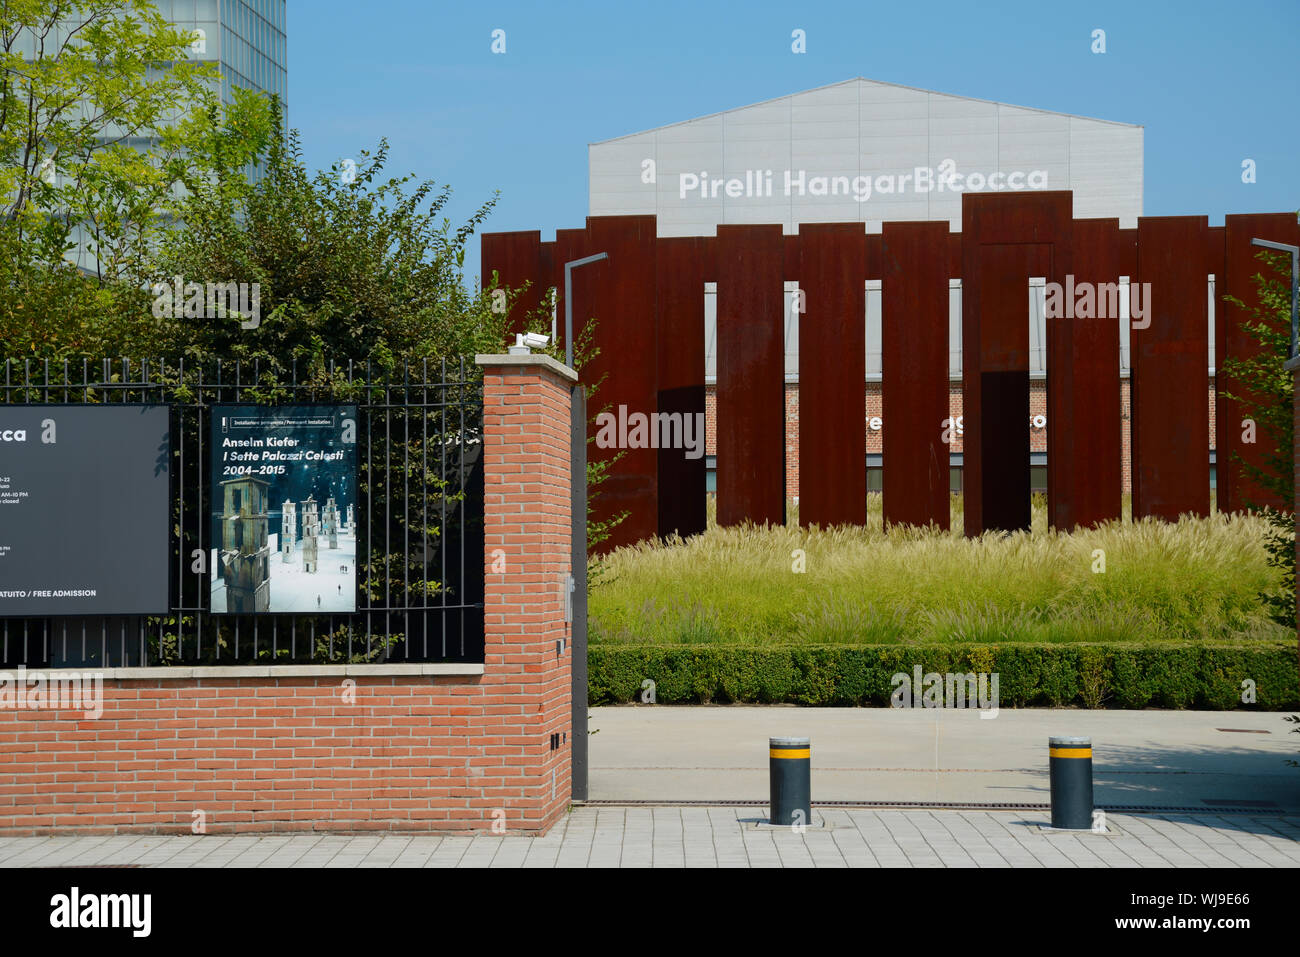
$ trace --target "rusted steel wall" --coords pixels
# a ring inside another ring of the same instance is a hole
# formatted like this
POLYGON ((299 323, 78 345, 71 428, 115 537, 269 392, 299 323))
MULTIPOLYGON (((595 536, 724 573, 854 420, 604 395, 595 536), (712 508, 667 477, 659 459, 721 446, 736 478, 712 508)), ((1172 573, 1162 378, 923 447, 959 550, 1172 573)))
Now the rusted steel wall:
MULTIPOLYGON (((599 439, 589 446, 589 461, 609 461, 622 452, 591 500, 592 518, 601 522, 626 511, 626 517, 596 551, 602 552, 654 536, 658 531, 659 436, 650 429, 658 404, 657 282, 658 278, 656 224, 654 216, 588 217, 586 230, 558 230, 553 265, 559 276, 558 287, 562 292, 564 262, 604 251, 610 259, 573 270, 573 311, 575 340, 587 319, 595 320, 593 344, 600 351, 580 371, 589 391, 589 412, 609 412, 616 422, 616 441, 602 448, 597 424, 588 426, 599 439), (644 417, 645 428, 638 430, 636 416, 644 417)), ((561 296, 558 314, 562 328, 564 303, 561 296)))
POLYGON ((513 342, 514 333, 524 331, 526 318, 540 308, 552 283, 549 265, 549 244, 540 243, 540 230, 482 234, 481 243, 481 268, 483 289, 490 287, 494 271, 498 274, 501 287, 512 291, 529 284, 509 308, 507 315, 509 342, 513 342))
POLYGON ((748 520, 781 524, 785 522, 784 355, 783 347, 785 242, 780 225, 720 225, 717 230, 717 520, 720 525, 735 525, 748 520))
POLYGON ((949 229, 946 222, 886 222, 882 230, 882 331, 883 411, 887 424, 882 436, 884 523, 922 525, 933 523, 946 530, 950 524, 949 444, 943 441, 944 421, 948 416, 949 229))
POLYGON ((1205 216, 1139 218, 1137 282, 1143 285, 1129 296, 1147 298, 1144 316, 1135 318, 1131 334, 1132 390, 1132 444, 1133 518, 1152 516, 1173 521, 1183 512, 1204 517, 1209 511, 1208 412, 1208 309, 1207 280, 1208 222, 1205 216))
MULTIPOLYGON (((1255 304, 1256 237, 1300 243, 1293 213, 1228 216, 1224 227, 1209 228, 1205 217, 1142 218, 1137 229, 1119 229, 1116 220, 1072 220, 1069 192, 964 195, 962 233, 949 233, 946 223, 892 223, 880 234, 863 234, 861 224, 805 224, 798 235, 785 236, 778 225, 723 225, 715 237, 657 239, 653 216, 592 217, 584 229, 559 230, 550 244, 535 231, 483 235, 483 271, 513 288, 532 284, 510 313, 512 328, 556 286, 563 318, 563 262, 605 250, 612 262, 582 268, 574 276, 575 320, 597 319, 594 343, 602 355, 582 371, 587 383, 606 377, 591 407, 647 418, 646 447, 628 448, 594 503, 597 518, 630 512, 607 547, 659 534, 692 534, 704 529, 706 460, 649 439, 650 415, 697 416, 704 411, 704 282, 718 282, 717 481, 719 523, 785 521, 784 281, 799 280, 806 310, 801 319, 801 513, 804 523, 865 522, 864 355, 864 281, 884 282, 884 478, 887 522, 947 523, 948 446, 929 435, 930 420, 947 418, 947 280, 962 276, 965 533, 1029 527, 1028 278, 1043 275, 1076 308, 1083 283, 1094 285, 1093 315, 1067 314, 1047 320, 1049 513, 1056 528, 1086 527, 1118 516, 1122 479, 1118 317, 1110 315, 1108 285, 1127 275, 1140 303, 1143 283, 1151 284, 1149 325, 1130 330, 1132 479, 1135 515, 1205 514, 1209 503, 1206 402, 1208 330, 1206 274, 1218 276, 1215 332, 1218 361, 1253 355, 1258 347, 1241 326, 1249 314, 1222 301, 1229 294, 1255 304)), ((1252 502, 1280 504, 1243 475, 1233 453, 1262 464, 1268 451, 1262 442, 1242 443, 1242 412, 1219 394, 1217 404, 1218 503, 1226 511, 1252 502)), ((1220 372, 1219 390, 1239 387, 1220 372)), ((593 447, 593 459, 617 452, 593 447)))
MULTIPOLYGON (((1259 306, 1256 274, 1289 283, 1289 263, 1280 277, 1256 257, 1266 250, 1250 245, 1253 237, 1300 246, 1300 228, 1293 213, 1229 215, 1225 217, 1224 268, 1216 285, 1215 321, 1216 357, 1216 397, 1217 505, 1224 512, 1268 505, 1286 509, 1292 505, 1266 488, 1235 459, 1239 456, 1254 467, 1267 469, 1269 456, 1275 454, 1256 421, 1254 444, 1243 441, 1245 411, 1236 402, 1223 396, 1224 391, 1247 396, 1243 384, 1223 372, 1225 359, 1249 360, 1260 353, 1259 343, 1241 324, 1258 321, 1252 310, 1259 306), (1246 308, 1237 307, 1223 300, 1229 294, 1242 302, 1246 308)), ((1285 332, 1285 321, 1275 327, 1285 332)))
POLYGON ((698 443, 697 449, 660 447, 658 458, 658 529, 661 537, 676 533, 685 537, 703 532, 707 523, 707 461, 704 453, 705 383, 705 307, 704 285, 716 273, 716 240, 711 237, 661 238, 658 243, 658 318, 658 409, 661 414, 680 417, 684 434, 698 443))
POLYGON ((1121 237, 1117 218, 1073 221, 1073 284, 1062 291, 1062 316, 1048 315, 1047 322, 1058 334, 1054 341, 1061 352, 1048 355, 1057 389, 1049 398, 1049 413, 1056 427, 1049 429, 1050 463, 1054 454, 1066 465, 1055 470, 1052 516, 1054 526, 1065 530, 1091 526, 1122 517, 1122 441, 1120 363, 1120 285, 1121 237))
MULTIPOLYGON (((962 282, 964 451, 963 470, 965 533, 974 537, 987 529, 1012 530, 1030 528, 1028 303, 1030 277, 1039 276, 1064 284, 1070 269, 1072 194, 1067 191, 1045 191, 1028 194, 964 194, 962 282)), ((1053 385, 1050 356, 1061 349, 1059 332, 1048 325, 1049 505, 1053 489, 1051 427, 1053 385)), ((1058 460, 1056 468, 1069 465, 1058 460)))
POLYGON ((802 525, 866 524, 865 368, 865 276, 866 234, 862 224, 801 224, 798 236, 800 257, 796 274, 805 310, 799 318, 800 407, 799 422, 799 520, 802 525))

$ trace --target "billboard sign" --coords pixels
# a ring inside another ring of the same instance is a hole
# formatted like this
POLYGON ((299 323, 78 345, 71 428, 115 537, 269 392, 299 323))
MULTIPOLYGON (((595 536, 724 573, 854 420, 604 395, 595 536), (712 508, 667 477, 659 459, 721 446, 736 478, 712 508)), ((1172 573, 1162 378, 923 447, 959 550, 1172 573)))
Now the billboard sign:
POLYGON ((169 559, 170 427, 168 406, 0 405, 0 617, 166 614, 169 607, 169 559))

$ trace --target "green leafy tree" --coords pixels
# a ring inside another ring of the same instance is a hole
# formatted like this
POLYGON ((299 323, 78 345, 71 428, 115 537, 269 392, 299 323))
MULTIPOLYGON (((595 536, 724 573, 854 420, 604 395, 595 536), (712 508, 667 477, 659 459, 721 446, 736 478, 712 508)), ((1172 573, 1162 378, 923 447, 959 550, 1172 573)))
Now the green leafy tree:
MULTIPOLYGON (((1290 259, 1263 251, 1256 257, 1276 275, 1255 274, 1258 305, 1248 307, 1236 297, 1223 297, 1251 315, 1241 325, 1260 346, 1258 354, 1248 359, 1230 358, 1223 359, 1221 373, 1240 388, 1221 390, 1221 394, 1237 403, 1242 416, 1255 420, 1257 441, 1263 452, 1261 465, 1251 464, 1234 451, 1232 460, 1261 487, 1276 495, 1283 503, 1295 502, 1294 461, 1294 374, 1285 369, 1290 347, 1290 259)), ((1259 595, 1274 620, 1289 628, 1297 627, 1296 591, 1295 518, 1293 510, 1247 501, 1246 506, 1260 510, 1267 517, 1269 529, 1265 541, 1269 564, 1280 572, 1276 588, 1259 595)))
POLYGON ((443 214, 452 190, 408 176, 382 179, 389 145, 382 140, 375 153, 361 152, 354 178, 342 175, 338 166, 312 174, 305 166, 296 130, 284 142, 277 131, 272 137, 264 177, 251 186, 217 180, 196 186, 181 206, 179 218, 153 268, 159 291, 177 277, 188 282, 246 282, 260 285, 260 314, 253 329, 245 315, 185 315, 179 308, 155 321, 154 336, 170 355, 219 355, 228 360, 258 361, 269 376, 283 373, 294 363, 357 362, 392 372, 404 361, 460 356, 500 350, 505 332, 505 316, 493 311, 489 292, 470 291, 464 283, 463 268, 467 242, 495 205, 495 197, 481 205, 469 219, 455 228, 443 214))
MULTIPOLYGON (((455 226, 443 215, 451 189, 405 177, 384 176, 388 145, 382 141, 373 155, 362 151, 353 177, 335 168, 311 173, 304 164, 296 131, 282 138, 275 120, 262 178, 251 185, 224 174, 239 156, 213 158, 220 175, 192 187, 153 265, 152 290, 159 294, 149 319, 155 354, 188 359, 185 378, 173 366, 167 373, 182 382, 200 364, 219 356, 225 364, 240 363, 248 401, 274 403, 303 399, 283 386, 294 377, 316 401, 384 400, 385 388, 365 382, 402 384, 408 367, 439 379, 438 360, 502 350, 506 315, 492 309, 491 291, 469 291, 462 275, 467 243, 496 200, 487 201, 465 222, 455 226), (204 300, 188 311, 173 293, 177 278, 183 283, 257 283, 259 290, 257 315, 209 310, 204 300)), ((366 524, 359 584, 375 601, 418 604, 452 591, 427 560, 456 526, 440 527, 440 515, 458 510, 465 491, 444 481, 436 467, 447 448, 464 440, 458 409, 399 407, 384 414, 393 426, 370 433, 358 480, 376 525, 366 524)), ((314 659, 339 661, 349 635, 321 619, 314 659)), ((405 635, 387 634, 363 651, 353 650, 353 660, 378 660, 405 635)), ((468 383, 480 375, 471 358, 465 370, 468 383)))
POLYGON ((0 263, 0 333, 9 355, 49 358, 131 351, 142 339, 148 300, 141 286, 162 231, 174 217, 184 192, 217 176, 218 162, 236 169, 263 149, 270 132, 270 106, 264 97, 238 92, 229 108, 219 104, 217 71, 209 64, 187 62, 193 36, 170 25, 147 0, 0 0, 0 263), (85 247, 90 275, 84 275, 67 261, 80 242, 85 247))

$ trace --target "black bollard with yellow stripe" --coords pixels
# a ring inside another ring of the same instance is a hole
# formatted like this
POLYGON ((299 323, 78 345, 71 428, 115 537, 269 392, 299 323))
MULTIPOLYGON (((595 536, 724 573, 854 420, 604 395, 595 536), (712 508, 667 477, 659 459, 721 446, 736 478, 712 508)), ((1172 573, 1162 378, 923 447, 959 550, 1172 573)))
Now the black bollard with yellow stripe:
POLYGON ((1055 736, 1049 738, 1049 767, 1051 806, 1051 823, 1053 828, 1090 830, 1092 826, 1093 803, 1092 750, 1090 737, 1055 736))
POLYGON ((810 739, 806 737, 771 737, 769 741, 770 787, 770 823, 774 825, 807 825, 811 822, 810 769, 810 739))

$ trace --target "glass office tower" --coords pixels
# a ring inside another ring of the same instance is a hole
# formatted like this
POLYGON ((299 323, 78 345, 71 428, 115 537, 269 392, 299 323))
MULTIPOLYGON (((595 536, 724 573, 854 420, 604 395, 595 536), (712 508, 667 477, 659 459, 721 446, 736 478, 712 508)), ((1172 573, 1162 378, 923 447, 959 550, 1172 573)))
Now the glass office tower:
MULTIPOLYGON (((158 12, 178 28, 195 33, 190 55, 192 60, 214 64, 220 73, 220 95, 223 103, 233 102, 232 89, 239 88, 279 95, 282 107, 282 116, 287 130, 287 71, 286 0, 152 0, 158 12)), ((74 236, 78 245, 70 255, 82 271, 95 272, 96 262, 85 236, 79 230, 74 236)), ((254 167, 245 171, 252 180, 258 178, 264 170, 254 167)), ((127 139, 138 148, 148 148, 148 140, 127 139)))

